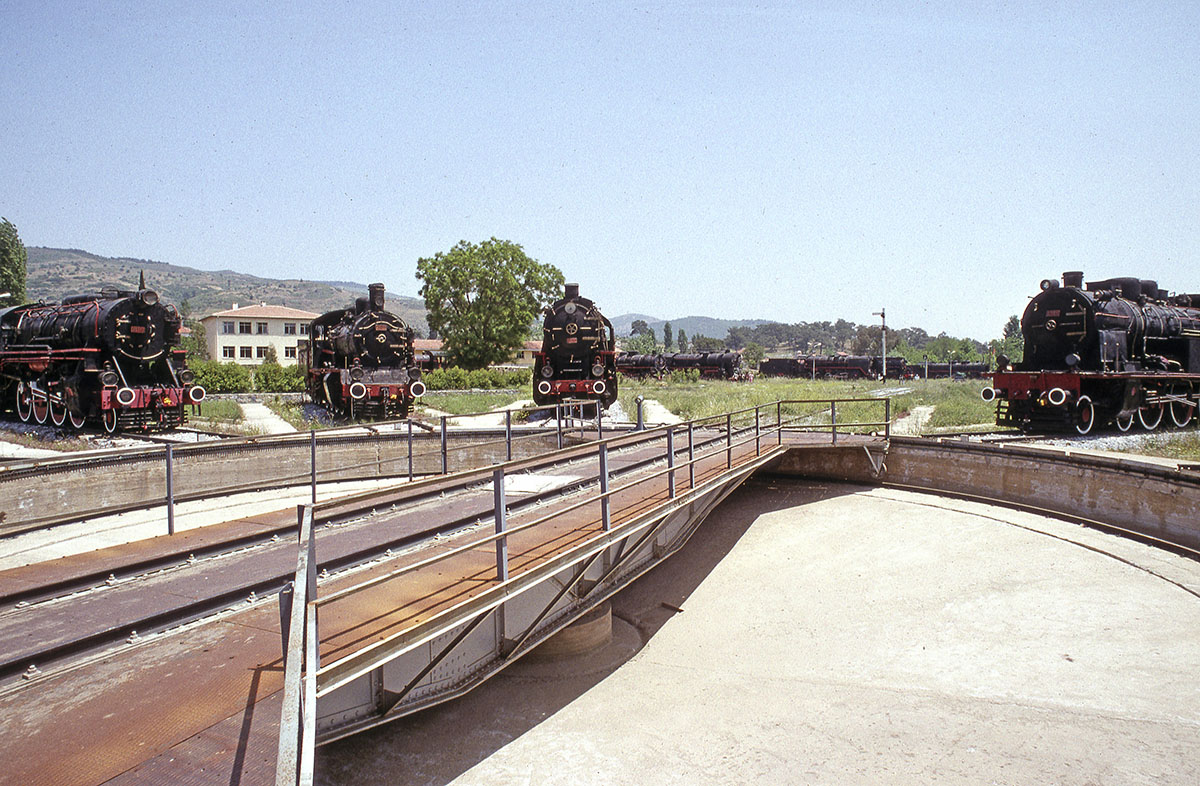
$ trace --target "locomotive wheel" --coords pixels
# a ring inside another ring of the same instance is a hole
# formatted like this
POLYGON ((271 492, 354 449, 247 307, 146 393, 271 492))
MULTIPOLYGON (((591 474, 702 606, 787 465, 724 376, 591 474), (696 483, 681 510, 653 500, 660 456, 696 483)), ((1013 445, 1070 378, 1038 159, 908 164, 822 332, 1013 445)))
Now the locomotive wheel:
POLYGON ((67 415, 71 428, 78 430, 84 426, 86 418, 82 415, 77 415, 68 408, 67 411, 67 415))
POLYGON ((22 422, 29 423, 32 417, 32 398, 29 389, 25 382, 19 382, 16 389, 15 403, 18 416, 22 422))
POLYGON ((1122 432, 1127 432, 1132 428, 1134 420, 1134 414, 1131 412, 1125 415, 1118 414, 1115 419, 1116 427, 1122 432))
POLYGON ((1081 396, 1076 404, 1076 411, 1075 428, 1078 433, 1082 435, 1086 435, 1092 431, 1095 421, 1095 412, 1093 404, 1089 397, 1085 396, 1081 396))
POLYGON ((1142 406, 1138 411, 1138 419, 1143 428, 1147 431, 1153 431, 1159 426, 1163 418, 1165 407, 1161 404, 1142 406))
POLYGON ((50 399, 48 403, 50 421, 57 427, 62 427, 66 421, 67 412, 65 402, 60 400, 56 402, 54 399, 50 399))
MULTIPOLYGON (((1169 409, 1172 421, 1176 427, 1182 428, 1188 425, 1192 421, 1194 414, 1194 407, 1185 402, 1174 401, 1169 404, 1169 409)), ((1183 388, 1178 388, 1171 393, 1185 398, 1187 390, 1183 388)))
POLYGON ((33 419, 39 424, 45 424, 49 416, 49 403, 48 399, 44 394, 39 396, 37 393, 33 393, 32 400, 33 419))
POLYGON ((114 433, 117 429, 117 411, 114 409, 109 409, 103 411, 102 422, 104 429, 107 433, 114 433))

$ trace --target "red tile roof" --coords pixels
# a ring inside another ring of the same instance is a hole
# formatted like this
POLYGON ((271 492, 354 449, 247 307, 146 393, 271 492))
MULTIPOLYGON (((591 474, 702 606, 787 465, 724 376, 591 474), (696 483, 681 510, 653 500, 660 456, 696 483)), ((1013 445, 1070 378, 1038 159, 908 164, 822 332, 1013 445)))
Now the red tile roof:
POLYGON ((214 313, 204 318, 217 317, 256 318, 267 319, 271 318, 282 319, 291 319, 303 321, 310 321, 318 316, 318 314, 288 307, 275 305, 254 305, 214 313))

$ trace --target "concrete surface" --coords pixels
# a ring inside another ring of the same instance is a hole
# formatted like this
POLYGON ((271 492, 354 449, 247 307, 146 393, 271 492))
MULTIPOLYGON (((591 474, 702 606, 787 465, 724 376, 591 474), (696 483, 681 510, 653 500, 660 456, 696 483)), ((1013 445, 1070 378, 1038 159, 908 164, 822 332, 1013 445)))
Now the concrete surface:
POLYGON ((613 599, 614 639, 606 648, 566 660, 525 659, 465 698, 319 750, 319 784, 652 784, 807 783, 1194 784, 1200 774, 1200 563, 1140 544, 1036 515, 907 492, 777 479, 753 481, 721 506, 682 552, 613 599))
POLYGON ((298 430, 286 421, 281 418, 264 405, 260 403, 248 402, 238 402, 244 418, 244 422, 251 430, 264 434, 281 434, 294 433, 298 430))

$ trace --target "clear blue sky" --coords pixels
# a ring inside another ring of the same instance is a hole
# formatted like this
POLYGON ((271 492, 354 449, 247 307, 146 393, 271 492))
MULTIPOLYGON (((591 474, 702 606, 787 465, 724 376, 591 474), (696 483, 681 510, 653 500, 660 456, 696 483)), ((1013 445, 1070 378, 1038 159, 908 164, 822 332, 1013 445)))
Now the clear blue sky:
POLYGON ((611 315, 636 311, 667 319, 693 315, 794 321, 844 318, 867 324, 886 306, 890 324, 992 339, 1046 277, 1081 268, 1090 279, 1132 274, 1180 291, 1200 291, 1200 4, 1172 2, 1053 3, 649 2, 118 3, 10 0, 0 5, 1 213, 16 224, 24 242, 276 277, 382 281, 394 292, 417 294, 416 259, 493 236, 521 243, 530 256, 558 267, 611 315))

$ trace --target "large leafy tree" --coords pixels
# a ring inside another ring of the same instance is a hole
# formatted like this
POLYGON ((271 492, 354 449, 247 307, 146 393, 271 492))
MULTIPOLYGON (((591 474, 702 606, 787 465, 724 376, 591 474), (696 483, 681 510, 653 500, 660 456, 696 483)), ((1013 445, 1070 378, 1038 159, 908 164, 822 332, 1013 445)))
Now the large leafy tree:
POLYGON ((0 219, 0 294, 9 293, 7 297, 0 297, 0 305, 17 305, 25 302, 26 292, 26 269, 27 253, 15 227, 7 218, 0 219))
POLYGON ((454 364, 471 369, 508 361, 526 338, 529 327, 544 305, 561 296, 564 276, 556 267, 529 258, 519 244, 493 238, 478 244, 461 241, 449 251, 418 260, 417 277, 423 282, 420 292, 425 300, 430 328, 443 338, 445 350, 454 364))

